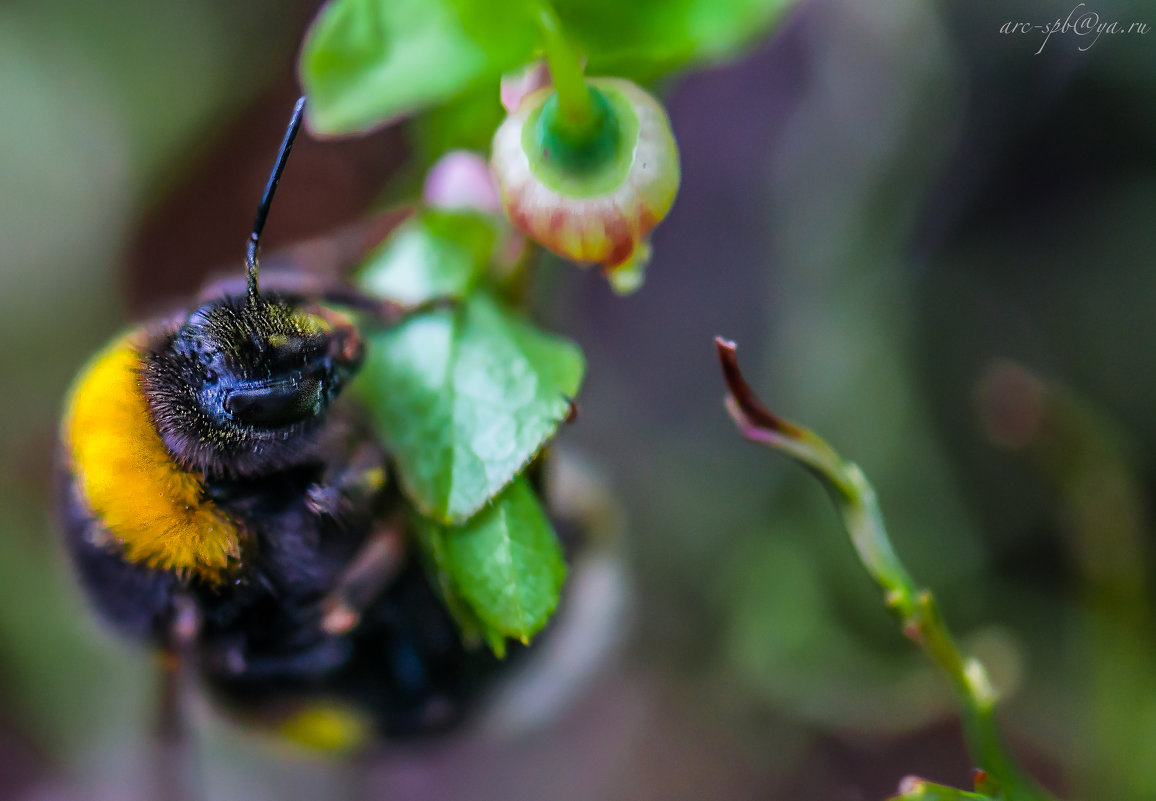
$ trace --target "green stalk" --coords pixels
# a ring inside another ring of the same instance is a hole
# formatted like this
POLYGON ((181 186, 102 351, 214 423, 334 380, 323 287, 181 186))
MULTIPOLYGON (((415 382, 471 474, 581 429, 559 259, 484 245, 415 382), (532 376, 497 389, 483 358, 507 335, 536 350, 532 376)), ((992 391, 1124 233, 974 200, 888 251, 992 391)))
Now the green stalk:
POLYGON ((564 35, 556 13, 548 4, 543 3, 539 8, 538 21, 546 57, 558 102, 558 114, 555 124, 566 130, 555 130, 556 135, 575 142, 590 134, 597 122, 597 116, 590 90, 586 83, 581 64, 576 53, 564 35))
POLYGON ((934 783, 921 779, 911 777, 904 780, 901 784, 899 794, 893 797, 888 801, 992 801, 992 796, 982 793, 965 791, 955 788, 934 783))
MULTIPOLYGON (((995 715, 996 695, 983 665, 975 658, 963 658, 929 590, 919 586, 899 559, 890 542, 874 490, 858 466, 842 458, 829 444, 811 431, 776 417, 761 404, 739 371, 733 343, 716 338, 718 353, 730 393, 726 406, 744 437, 782 451, 815 473, 830 490, 853 545, 866 570, 883 592, 886 606, 898 619, 905 635, 916 643, 946 677, 959 701, 968 749, 984 780, 984 798, 998 789, 998 797, 1016 801, 1056 801, 1018 766, 1003 741, 995 715)), ((968 794, 954 797, 971 798, 976 796, 968 794)))

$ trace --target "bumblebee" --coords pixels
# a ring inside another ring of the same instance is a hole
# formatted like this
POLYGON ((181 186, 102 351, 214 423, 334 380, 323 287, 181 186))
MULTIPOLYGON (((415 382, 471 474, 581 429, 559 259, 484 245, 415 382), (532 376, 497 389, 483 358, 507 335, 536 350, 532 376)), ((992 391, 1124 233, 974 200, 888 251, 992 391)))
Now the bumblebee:
POLYGON ((468 650, 414 555, 407 554, 399 500, 387 479, 387 457, 354 406, 341 396, 362 362, 364 346, 355 315, 396 319, 400 310, 342 288, 325 288, 291 274, 259 287, 257 258, 261 231, 303 115, 304 97, 296 106, 261 200, 247 250, 244 288, 223 287, 190 310, 146 324, 117 337, 82 370, 68 397, 61 427, 62 528, 81 585, 100 614, 125 635, 160 649, 165 663, 198 674, 209 691, 246 717, 275 718, 290 733, 304 720, 331 719, 326 710, 340 709, 381 735, 399 737, 435 731, 456 722, 500 664, 487 652, 468 650))

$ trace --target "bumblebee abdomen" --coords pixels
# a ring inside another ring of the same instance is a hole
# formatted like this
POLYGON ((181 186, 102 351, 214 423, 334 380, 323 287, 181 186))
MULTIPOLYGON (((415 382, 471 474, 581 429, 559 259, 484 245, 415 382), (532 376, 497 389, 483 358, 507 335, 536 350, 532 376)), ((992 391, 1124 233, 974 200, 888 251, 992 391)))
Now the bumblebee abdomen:
MULTIPOLYGON (((393 738, 432 734, 450 728, 469 712, 504 665, 487 650, 472 650, 463 645, 459 632, 415 559, 410 561, 390 586, 366 609, 362 624, 351 633, 337 637, 322 634, 311 650, 298 652, 295 660, 255 659, 242 670, 230 671, 221 663, 209 667, 203 674, 214 696, 241 717, 257 723, 263 719, 278 728, 290 722, 298 726, 318 710, 360 709, 360 723, 370 724, 379 736, 393 738), (345 648, 341 661, 321 669, 326 646, 345 648)), ((317 631, 315 623, 299 620, 299 637, 317 631)), ((298 730, 293 738, 299 741, 311 739, 298 730)), ((327 713, 322 719, 332 725, 327 713)))
POLYGON ((142 331, 117 338, 88 364, 76 381, 67 402, 62 425, 62 437, 67 466, 71 472, 79 498, 107 540, 126 561, 158 569, 194 575, 210 583, 219 581, 230 562, 238 557, 240 533, 235 523, 205 496, 201 478, 180 468, 173 460, 155 428, 140 382, 142 331))
POLYGON ((180 578, 173 573, 126 561, 116 549, 107 546, 107 534, 98 520, 93 517, 80 498, 74 475, 61 469, 59 495, 60 517, 65 536, 65 542, 81 585, 100 614, 120 632, 136 640, 160 642, 166 637, 173 610, 174 598, 180 588, 180 578))

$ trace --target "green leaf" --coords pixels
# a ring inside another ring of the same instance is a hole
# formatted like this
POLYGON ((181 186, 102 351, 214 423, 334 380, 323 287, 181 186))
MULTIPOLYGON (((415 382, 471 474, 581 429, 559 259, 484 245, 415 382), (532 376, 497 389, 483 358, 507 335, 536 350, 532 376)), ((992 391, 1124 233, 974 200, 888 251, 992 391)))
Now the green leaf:
POLYGON ((428 167, 448 151, 456 149, 470 150, 481 153, 488 153, 494 133, 505 116, 505 111, 501 104, 500 93, 491 85, 485 85, 460 96, 448 103, 436 106, 410 122, 409 139, 413 144, 419 162, 428 167))
POLYGON ((497 242, 496 224, 481 214, 466 212, 445 212, 426 210, 406 221, 369 256, 358 278, 359 286, 369 294, 409 305, 416 305, 431 299, 445 297, 461 298, 467 296, 491 259, 497 242))
POLYGON ((446 526, 427 520, 419 525, 420 541, 436 567, 439 586, 450 610, 466 633, 480 633, 500 657, 504 652, 504 638, 509 637, 527 643, 549 620, 558 603, 566 571, 561 549, 554 531, 526 479, 519 478, 481 512, 461 526, 446 526))
POLYGON ((489 81, 496 97, 500 75, 529 60, 536 40, 529 3, 516 0, 330 0, 322 9, 305 37, 300 64, 301 80, 309 100, 307 111, 310 128, 316 134, 341 134, 369 130, 396 117, 454 97, 457 93, 489 81))
POLYGON ((460 595, 455 583, 445 544, 445 534, 447 527, 414 512, 413 517, 413 526, 431 584, 435 587, 447 610, 458 626, 463 642, 471 649, 485 642, 498 658, 504 658, 506 653, 506 638, 502 633, 487 626, 460 595))
POLYGON ((665 73, 694 63, 718 61, 733 55, 762 36, 795 4, 795 0, 637 0, 628 4, 616 0, 556 0, 555 6, 568 34, 589 54, 588 71, 592 74, 612 74, 647 82, 665 73))
POLYGON ((584 372, 584 360, 578 347, 568 341, 545 333, 510 312, 487 295, 478 292, 455 309, 439 310, 412 319, 397 328, 372 335, 358 388, 395 461, 402 487, 422 514, 450 524, 466 520, 509 483, 553 435, 570 410, 570 399, 576 395, 584 372))
MULTIPOLYGON (((499 77, 533 59, 540 44, 532 3, 525 0, 329 0, 306 35, 300 63, 301 80, 309 99, 307 114, 311 130, 319 135, 367 131, 396 117, 455 99, 471 90, 490 93, 490 104, 468 106, 468 113, 488 119, 496 110, 499 77)), ((589 57, 589 74, 614 74, 646 82, 691 63, 722 60, 751 43, 777 22, 796 0, 639 0, 627 3, 616 0, 557 0, 554 5, 567 33, 589 57)), ((476 139, 487 141, 494 128, 476 129, 476 139)), ((461 129, 451 126, 449 142, 456 140, 461 129)))

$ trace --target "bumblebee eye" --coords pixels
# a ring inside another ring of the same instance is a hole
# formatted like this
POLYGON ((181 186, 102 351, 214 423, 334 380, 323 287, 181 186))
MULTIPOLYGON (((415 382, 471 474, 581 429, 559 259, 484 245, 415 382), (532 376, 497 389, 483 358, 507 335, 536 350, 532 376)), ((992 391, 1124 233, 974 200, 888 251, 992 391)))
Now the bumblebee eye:
POLYGON ((209 384, 213 384, 217 383, 218 378, 218 374, 213 369, 209 368, 210 369, 206 369, 204 376, 205 382, 209 384))
POLYGON ((279 382, 236 389, 229 393, 224 403, 225 410, 236 419, 249 425, 260 427, 278 427, 298 422, 320 413, 325 405, 324 387, 318 378, 310 378, 296 382, 279 382))

